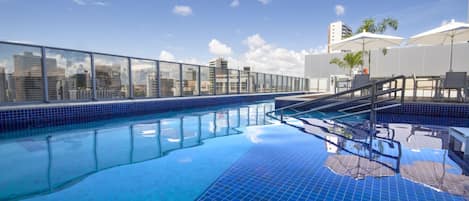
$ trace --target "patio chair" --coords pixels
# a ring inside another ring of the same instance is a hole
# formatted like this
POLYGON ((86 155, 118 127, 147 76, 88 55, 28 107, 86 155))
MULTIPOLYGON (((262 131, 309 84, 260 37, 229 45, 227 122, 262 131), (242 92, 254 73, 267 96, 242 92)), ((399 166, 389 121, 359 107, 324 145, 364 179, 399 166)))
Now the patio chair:
POLYGON ((425 94, 425 90, 428 90, 433 91, 434 89, 433 82, 434 82, 433 80, 418 78, 417 77, 415 74, 412 74, 413 84, 413 101, 416 101, 417 99, 418 94, 417 93, 419 89, 423 92, 423 97, 425 94), (426 85, 420 85, 419 87, 419 82, 432 82, 432 84, 430 86, 426 85))
MULTIPOLYGON (((351 89, 355 89, 363 86, 370 83, 370 75, 368 74, 357 74, 356 76, 355 74, 353 81, 352 79, 351 89)), ((361 90, 360 91, 360 95, 363 95, 363 92, 365 91, 365 94, 369 93, 367 92, 369 91, 361 90)), ((352 98, 354 95, 355 94, 351 94, 352 98)))
POLYGON ((444 80, 443 83, 442 89, 444 90, 448 90, 448 98, 452 97, 450 96, 451 90, 456 90, 458 94, 457 95, 457 100, 462 102, 464 101, 464 97, 462 94, 463 92, 467 92, 467 72, 446 72, 446 75, 444 80))
POLYGON ((352 79, 352 84, 351 88, 353 89, 358 88, 365 85, 370 83, 370 75, 368 74, 357 74, 356 76, 355 74, 353 81, 352 79))

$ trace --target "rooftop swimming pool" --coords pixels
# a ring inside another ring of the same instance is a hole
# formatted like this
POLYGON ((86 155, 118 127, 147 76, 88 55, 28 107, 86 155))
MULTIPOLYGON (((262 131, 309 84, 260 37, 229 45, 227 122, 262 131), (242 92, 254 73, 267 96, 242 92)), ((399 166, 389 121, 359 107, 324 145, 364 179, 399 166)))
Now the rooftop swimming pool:
POLYGON ((273 101, 238 104, 168 113, 112 119, 78 124, 0 133, 0 200, 208 200, 431 200, 464 200, 469 198, 469 174, 458 153, 453 153, 449 148, 448 126, 469 127, 467 119, 443 119, 396 115, 380 115, 377 136, 369 137, 357 121, 333 122, 310 118, 289 121, 290 125, 280 124, 264 114, 274 109, 273 101))

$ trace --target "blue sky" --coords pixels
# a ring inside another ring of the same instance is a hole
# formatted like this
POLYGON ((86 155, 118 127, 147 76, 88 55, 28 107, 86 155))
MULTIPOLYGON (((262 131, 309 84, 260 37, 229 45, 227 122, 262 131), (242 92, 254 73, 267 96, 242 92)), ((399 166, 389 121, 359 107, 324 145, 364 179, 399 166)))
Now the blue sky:
POLYGON ((301 72, 304 54, 323 51, 327 42, 327 27, 331 21, 342 20, 355 30, 364 18, 373 17, 380 19, 388 16, 398 19, 400 23, 398 31, 390 31, 389 34, 407 37, 440 25, 443 21, 453 19, 460 21, 467 21, 467 0, 396 0, 392 1, 370 0, 327 0, 321 1, 303 0, 119 0, 0 0, 0 40, 19 41, 45 45, 89 50, 142 57, 171 59, 204 64, 213 57, 222 56, 229 59, 233 68, 239 65, 251 65, 255 70, 289 74, 296 74, 301 72))

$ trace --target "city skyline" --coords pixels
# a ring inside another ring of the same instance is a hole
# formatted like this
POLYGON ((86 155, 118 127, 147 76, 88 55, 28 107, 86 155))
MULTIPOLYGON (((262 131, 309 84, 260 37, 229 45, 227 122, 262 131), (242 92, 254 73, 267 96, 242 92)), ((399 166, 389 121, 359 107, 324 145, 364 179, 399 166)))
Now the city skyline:
POLYGON ((50 0, 46 3, 40 2, 27 2, 23 0, 0 0, 0 24, 9 28, 0 34, 0 40, 26 42, 44 45, 80 49, 149 58, 180 61, 206 65, 211 59, 222 56, 228 60, 231 68, 251 66, 253 71, 277 73, 287 75, 302 75, 305 54, 323 52, 327 51, 327 28, 329 23, 340 20, 356 29, 363 19, 370 17, 380 18, 391 17, 398 19, 400 24, 398 31, 390 33, 406 37, 437 26, 444 22, 454 18, 458 21, 467 21, 467 0, 400 1, 384 2, 367 1, 357 4, 347 1, 316 2, 312 1, 281 1, 277 0, 261 1, 230 0, 222 1, 213 1, 203 0, 196 3, 188 1, 141 1, 137 3, 132 1, 86 0, 70 0, 64 1, 50 0), (43 23, 37 23, 31 19, 38 16, 45 19, 43 23))

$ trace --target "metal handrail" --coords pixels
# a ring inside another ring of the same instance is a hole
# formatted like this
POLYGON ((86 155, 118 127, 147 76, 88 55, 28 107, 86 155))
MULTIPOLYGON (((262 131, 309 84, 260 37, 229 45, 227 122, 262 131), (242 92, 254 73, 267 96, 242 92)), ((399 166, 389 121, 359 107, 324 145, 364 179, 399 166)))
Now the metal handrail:
MULTIPOLYGON (((356 102, 361 100, 365 100, 373 97, 371 96, 373 95, 368 95, 363 97, 355 98, 351 99, 345 102, 336 102, 325 105, 320 106, 316 107, 315 108, 300 112, 290 115, 286 115, 286 117, 292 117, 297 116, 308 113, 313 112, 319 110, 328 108, 341 105, 343 104, 356 102)), ((378 96, 387 94, 399 91, 400 90, 394 89, 389 89, 387 90, 382 92, 378 92, 380 93, 375 95, 376 96, 378 96)))
MULTIPOLYGON (((397 100, 397 93, 401 91, 400 104, 393 104, 392 107, 401 105, 404 101, 405 85, 405 81, 406 77, 402 75, 394 77, 377 81, 375 80, 368 84, 352 89, 316 99, 299 103, 279 108, 270 112, 266 113, 269 117, 279 120, 284 124, 284 117, 295 117, 304 114, 329 108, 351 103, 364 100, 370 100, 370 103, 365 104, 361 104, 361 107, 369 106, 369 109, 364 109, 359 111, 344 115, 338 115, 337 117, 343 118, 354 114, 358 114, 370 112, 370 126, 373 130, 376 120, 376 111, 384 109, 389 108, 388 106, 377 107, 377 103, 382 103, 388 101, 397 100), (295 112, 294 114, 286 115, 284 113, 285 110, 295 110, 295 108, 304 107, 321 101, 333 99, 347 94, 351 95, 352 99, 346 101, 342 101, 314 107, 305 111, 295 112), (370 95, 368 95, 356 98, 353 98, 353 94, 359 91, 366 90, 364 89, 370 90, 370 95), (378 91, 378 87, 388 83, 392 86, 393 82, 395 86, 390 89, 382 90, 378 91), (378 100, 378 97, 382 96, 388 94, 390 96, 395 95, 393 97, 388 99, 382 100, 378 100), (398 80, 402 79, 402 85, 398 88, 398 80), (271 115, 280 112, 280 119, 273 115, 271 115)), ((331 117, 331 119, 336 119, 336 117, 331 117)))

